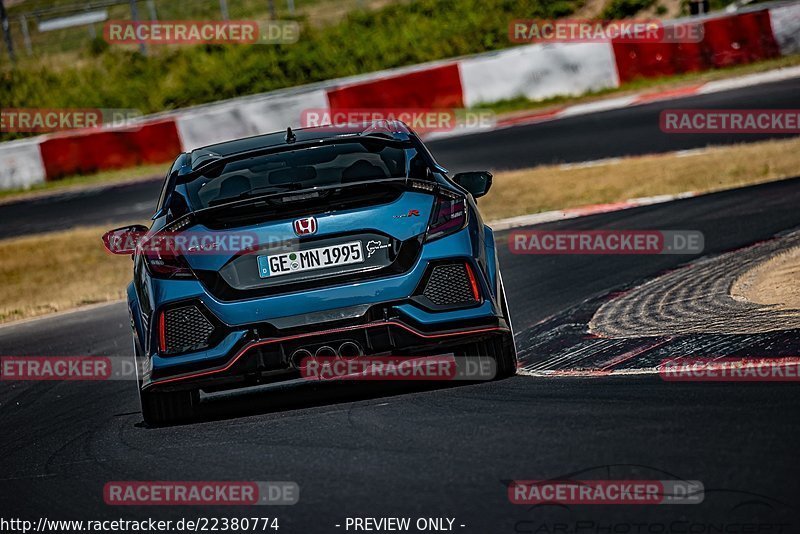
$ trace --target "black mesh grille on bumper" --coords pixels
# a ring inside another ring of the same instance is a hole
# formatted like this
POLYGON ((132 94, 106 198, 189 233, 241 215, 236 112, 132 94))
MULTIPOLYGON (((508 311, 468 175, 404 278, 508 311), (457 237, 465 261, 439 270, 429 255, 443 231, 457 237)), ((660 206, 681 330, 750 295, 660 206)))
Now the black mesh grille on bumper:
POLYGON ((436 265, 432 270, 422 294, 434 304, 440 306, 446 306, 472 304, 476 302, 473 292, 469 274, 464 264, 436 265))
POLYGON ((171 309, 164 312, 164 330, 165 352, 171 354, 200 350, 208 347, 210 338, 214 330, 214 326, 195 305, 190 305, 171 309))

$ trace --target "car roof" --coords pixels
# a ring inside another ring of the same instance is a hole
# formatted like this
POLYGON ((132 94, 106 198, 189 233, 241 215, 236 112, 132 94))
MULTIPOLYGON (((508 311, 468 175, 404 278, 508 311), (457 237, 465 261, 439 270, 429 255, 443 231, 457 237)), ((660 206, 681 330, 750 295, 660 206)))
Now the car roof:
MULTIPOLYGON (((326 126, 303 128, 291 131, 295 138, 292 142, 301 143, 311 141, 338 138, 345 139, 364 135, 382 136, 395 141, 406 141, 413 133, 403 122, 393 121, 375 121, 361 124, 337 126, 336 127, 326 126)), ((201 165, 213 160, 230 157, 238 154, 287 144, 287 131, 279 131, 210 145, 193 150, 189 153, 190 165, 193 170, 201 165)))

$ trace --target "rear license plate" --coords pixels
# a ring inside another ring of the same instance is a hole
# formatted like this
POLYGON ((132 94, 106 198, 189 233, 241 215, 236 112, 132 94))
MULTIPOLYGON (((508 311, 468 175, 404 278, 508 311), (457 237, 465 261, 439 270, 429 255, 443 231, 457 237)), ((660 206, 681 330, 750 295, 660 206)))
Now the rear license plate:
POLYGON ((343 265, 361 263, 365 261, 360 240, 346 243, 301 251, 271 255, 257 256, 260 277, 265 278, 343 265))

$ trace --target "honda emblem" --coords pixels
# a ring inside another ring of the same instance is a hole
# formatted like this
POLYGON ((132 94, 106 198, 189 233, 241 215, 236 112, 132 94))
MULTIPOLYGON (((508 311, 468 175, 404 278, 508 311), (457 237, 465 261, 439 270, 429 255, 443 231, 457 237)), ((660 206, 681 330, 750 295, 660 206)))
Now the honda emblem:
POLYGON ((317 230, 317 220, 313 217, 304 218, 295 220, 293 224, 295 233, 299 236, 304 235, 308 235, 315 234, 317 230))

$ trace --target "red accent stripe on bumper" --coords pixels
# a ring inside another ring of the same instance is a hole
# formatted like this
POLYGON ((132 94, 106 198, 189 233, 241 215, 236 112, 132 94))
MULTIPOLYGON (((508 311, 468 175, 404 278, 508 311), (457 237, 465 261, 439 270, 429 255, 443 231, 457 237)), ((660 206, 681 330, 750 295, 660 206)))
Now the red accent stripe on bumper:
POLYGON ((147 389, 151 387, 175 382, 199 378, 227 371, 244 355, 252 349, 261 346, 309 337, 362 329, 391 326, 399 327, 419 337, 429 339, 466 335, 497 331, 508 331, 508 329, 500 327, 491 327, 432 334, 426 334, 396 321, 386 321, 364 325, 356 325, 277 338, 252 342, 241 348, 233 358, 223 367, 216 369, 185 374, 153 381, 142 388, 147 389))

